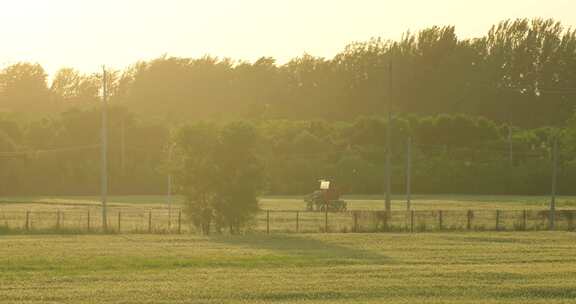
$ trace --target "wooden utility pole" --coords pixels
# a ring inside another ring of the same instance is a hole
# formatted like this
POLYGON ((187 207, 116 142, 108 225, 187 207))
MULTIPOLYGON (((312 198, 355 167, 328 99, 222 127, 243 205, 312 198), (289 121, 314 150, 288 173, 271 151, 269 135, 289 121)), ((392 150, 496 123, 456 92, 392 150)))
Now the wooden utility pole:
POLYGON ((120 147, 121 168, 121 172, 123 179, 126 175, 126 139, 125 124, 125 120, 126 119, 122 118, 121 125, 120 142, 121 146, 120 147))
POLYGON ((550 209, 550 213, 549 226, 550 230, 554 230, 556 225, 555 226, 556 214, 556 206, 557 184, 558 158, 558 137, 556 134, 553 141, 552 162, 552 183, 551 194, 550 209))
POLYGON ((407 155, 406 162, 406 193, 407 211, 411 210, 411 181, 412 159, 412 138, 409 136, 407 140, 407 144, 406 151, 407 155))
POLYGON ((173 181, 172 170, 172 166, 173 146, 174 145, 170 144, 168 152, 168 165, 167 186, 167 198, 168 212, 169 224, 169 228, 171 227, 172 207, 172 185, 173 181))
POLYGON ((512 137, 513 133, 512 131, 512 127, 509 123, 508 126, 508 155, 510 166, 511 167, 515 166, 514 165, 513 152, 513 141, 512 137))
POLYGON ((388 68, 388 87, 387 110, 386 139, 386 143, 385 178, 385 208, 387 216, 389 216, 391 211, 391 151, 392 121, 392 62, 390 61, 388 68))
POLYGON ((108 181, 108 162, 107 155, 108 133, 107 102, 107 76, 105 67, 103 67, 103 98, 102 106, 101 147, 101 190, 102 212, 102 227, 104 231, 107 231, 107 203, 108 181))

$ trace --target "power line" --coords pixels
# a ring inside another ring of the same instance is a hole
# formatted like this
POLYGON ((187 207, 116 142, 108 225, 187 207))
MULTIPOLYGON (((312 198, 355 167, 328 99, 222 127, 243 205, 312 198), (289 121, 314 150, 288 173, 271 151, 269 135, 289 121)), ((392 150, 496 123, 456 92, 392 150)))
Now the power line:
POLYGON ((0 151, 0 156, 25 156, 38 154, 51 153, 69 152, 73 151, 90 150, 99 148, 101 144, 92 145, 74 146, 57 148, 43 149, 30 149, 22 151, 0 151))
POLYGON ((525 94, 529 92, 536 93, 555 94, 559 94, 576 95, 576 87, 540 87, 536 86, 530 87, 506 86, 496 86, 485 83, 477 82, 473 82, 475 83, 465 85, 467 88, 471 89, 475 87, 489 89, 497 91, 506 91, 513 92, 521 94, 525 94))
MULTIPOLYGON (((440 152, 448 150, 453 153, 458 152, 468 152, 471 150, 478 153, 486 152, 503 153, 507 153, 509 152, 508 148, 487 148, 473 147, 449 146, 440 144, 436 145, 428 144, 413 144, 413 146, 421 148, 427 148, 439 150, 440 152)), ((513 155, 540 155, 538 151, 515 151, 513 155)))

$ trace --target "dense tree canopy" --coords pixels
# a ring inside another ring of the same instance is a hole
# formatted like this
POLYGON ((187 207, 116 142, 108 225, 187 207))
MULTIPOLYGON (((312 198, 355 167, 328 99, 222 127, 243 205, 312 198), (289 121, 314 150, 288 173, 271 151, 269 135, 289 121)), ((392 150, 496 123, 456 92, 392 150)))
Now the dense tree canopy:
MULTIPOLYGON (((253 120, 246 129, 246 123, 197 123, 183 127, 170 126, 165 123, 145 120, 121 107, 112 107, 109 114, 110 122, 109 135, 110 191, 114 194, 165 194, 167 169, 186 168, 175 175, 182 193, 201 206, 204 198, 214 221, 221 221, 221 227, 237 227, 225 212, 214 213, 215 199, 224 206, 231 204, 230 197, 245 198, 246 206, 253 206, 253 198, 257 193, 280 194, 304 194, 314 190, 320 177, 335 180, 350 193, 382 193, 385 149, 391 148, 393 152, 393 187, 397 194, 405 189, 406 140, 411 136, 413 143, 413 190, 420 193, 546 194, 550 186, 552 138, 560 135, 561 150, 560 193, 574 193, 573 184, 576 180, 576 123, 572 117, 564 128, 543 127, 534 129, 512 128, 510 133, 507 125, 482 118, 462 115, 398 116, 393 120, 393 139, 390 148, 385 145, 386 121, 378 117, 360 117, 350 122, 329 122, 321 120, 253 120), (186 158, 171 157, 169 152, 174 145, 186 158)), ((6 114, 0 117, 0 172, 2 179, 0 195, 97 194, 99 190, 100 151, 100 111, 91 109, 72 109, 50 118, 23 121, 6 114)))
MULTIPOLYGON (((472 39, 458 39, 453 26, 433 27, 414 33, 407 33, 398 41, 377 39, 352 43, 331 59, 314 57, 306 54, 279 66, 273 58, 263 57, 253 63, 208 57, 195 59, 164 56, 150 61, 140 62, 125 70, 112 72, 109 85, 115 102, 125 104, 130 110, 146 116, 179 121, 193 119, 229 120, 234 119, 299 119, 352 120, 359 115, 383 114, 387 109, 386 104, 389 99, 395 112, 423 115, 448 114, 466 114, 526 127, 563 124, 572 114, 576 92, 576 30, 565 28, 555 20, 533 19, 506 20, 492 27, 485 36, 472 39)), ((83 75, 72 69, 65 68, 52 77, 51 87, 47 85, 45 73, 38 64, 19 63, 4 69, 0 74, 0 107, 5 110, 35 112, 53 109, 60 111, 63 107, 92 103, 97 100, 99 75, 83 75)))
MULTIPOLYGON (((570 185, 576 180, 576 125, 573 112, 576 101, 576 30, 566 28, 552 20, 507 20, 494 26, 485 36, 473 39, 458 39, 453 26, 433 27, 414 33, 407 33, 398 41, 375 39, 350 44, 333 58, 319 58, 305 54, 281 65, 268 56, 251 63, 208 57, 194 59, 163 56, 154 60, 140 62, 123 71, 112 71, 108 79, 111 96, 109 147, 111 192, 119 194, 163 193, 165 186, 164 169, 173 134, 185 125, 203 120, 220 128, 235 120, 250 121, 257 133, 253 147, 265 166, 265 192, 275 194, 302 194, 312 190, 319 177, 338 179, 352 193, 381 193, 383 181, 386 122, 381 118, 390 108, 395 114, 392 144, 394 155, 394 189, 402 189, 406 139, 411 136, 414 142, 414 191, 424 193, 546 193, 549 187, 551 139, 560 133, 562 150, 561 191, 574 192, 570 185)), ((101 75, 86 75, 67 67, 52 75, 50 85, 46 74, 39 64, 19 63, 0 69, 0 162, 2 179, 0 194, 95 194, 99 188, 100 111, 97 106, 101 93, 101 75)), ((188 145, 189 153, 201 153, 206 143, 188 145)), ((218 162, 225 163, 234 159, 219 158, 218 162)))
POLYGON ((38 64, 22 63, 18 63, 4 69, 0 73, 0 108, 4 111, 46 111, 50 109, 51 105, 50 91, 47 86, 47 76, 42 67, 38 64))

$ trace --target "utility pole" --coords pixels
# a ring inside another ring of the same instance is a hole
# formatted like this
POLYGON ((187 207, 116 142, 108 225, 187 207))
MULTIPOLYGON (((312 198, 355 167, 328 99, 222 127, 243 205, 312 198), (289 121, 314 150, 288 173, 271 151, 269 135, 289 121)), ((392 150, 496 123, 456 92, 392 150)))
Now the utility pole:
POLYGON ((513 142, 512 135, 513 137, 512 127, 509 122, 508 127, 508 155, 510 166, 511 167, 515 166, 514 165, 513 152, 513 142))
POLYGON ((172 144, 169 145, 168 156, 168 166, 167 187, 167 199, 168 211, 169 223, 169 227, 171 226, 172 208, 172 178, 173 180, 172 171, 172 166, 173 146, 172 144))
POLYGON ((392 119, 392 62, 390 61, 388 68, 388 87, 387 110, 386 140, 386 141, 385 180, 385 208, 387 216, 389 216, 391 211, 391 153, 392 119))
POLYGON ((125 165, 126 157, 126 139, 125 124, 125 120, 126 119, 122 118, 121 125, 121 132, 120 137, 121 135, 120 141, 121 139, 120 145, 121 143, 120 150, 120 157, 121 173, 123 178, 125 178, 126 174, 126 163, 125 165))
POLYGON ((552 163, 552 188, 551 192, 550 211, 550 220, 549 225, 550 230, 555 230, 556 208, 557 181, 558 161, 558 135, 555 135, 553 140, 552 163))
POLYGON ((102 225, 104 231, 107 231, 107 209, 108 175, 108 162, 107 155, 108 133, 107 100, 107 76, 105 67, 103 67, 103 96, 102 105, 101 148, 101 190, 102 212, 102 225))
MULTIPOLYGON (((513 150, 512 130, 512 126, 510 122, 509 113, 508 116, 508 122, 507 126, 508 130, 507 142, 508 146, 508 154, 509 170, 513 170, 514 165, 513 150)), ((511 180, 507 180, 506 184, 506 188, 509 195, 513 193, 512 189, 513 189, 511 180)))
POLYGON ((411 181, 412 159, 412 139, 410 135, 407 140, 407 144, 406 151, 407 154, 406 159, 406 192, 407 210, 410 211, 411 209, 411 181))

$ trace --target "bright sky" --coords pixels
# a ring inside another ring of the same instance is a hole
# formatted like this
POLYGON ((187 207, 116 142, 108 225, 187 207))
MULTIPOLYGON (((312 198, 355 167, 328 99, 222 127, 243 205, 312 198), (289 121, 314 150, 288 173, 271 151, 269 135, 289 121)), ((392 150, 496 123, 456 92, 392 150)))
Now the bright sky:
POLYGON ((471 37, 483 35, 491 25, 506 18, 529 17, 553 17, 568 26, 576 26, 576 0, 489 0, 475 1, 453 0, 184 0, 7 0, 0 2, 0 66, 22 61, 39 62, 50 73, 64 66, 77 68, 85 72, 98 71, 103 64, 116 68, 123 68, 139 60, 155 58, 163 54, 187 57, 197 57, 207 54, 251 61, 262 56, 274 56, 281 63, 306 52, 314 56, 332 57, 350 42, 377 37, 397 39, 408 29, 415 31, 432 25, 456 25, 460 37, 471 37))

